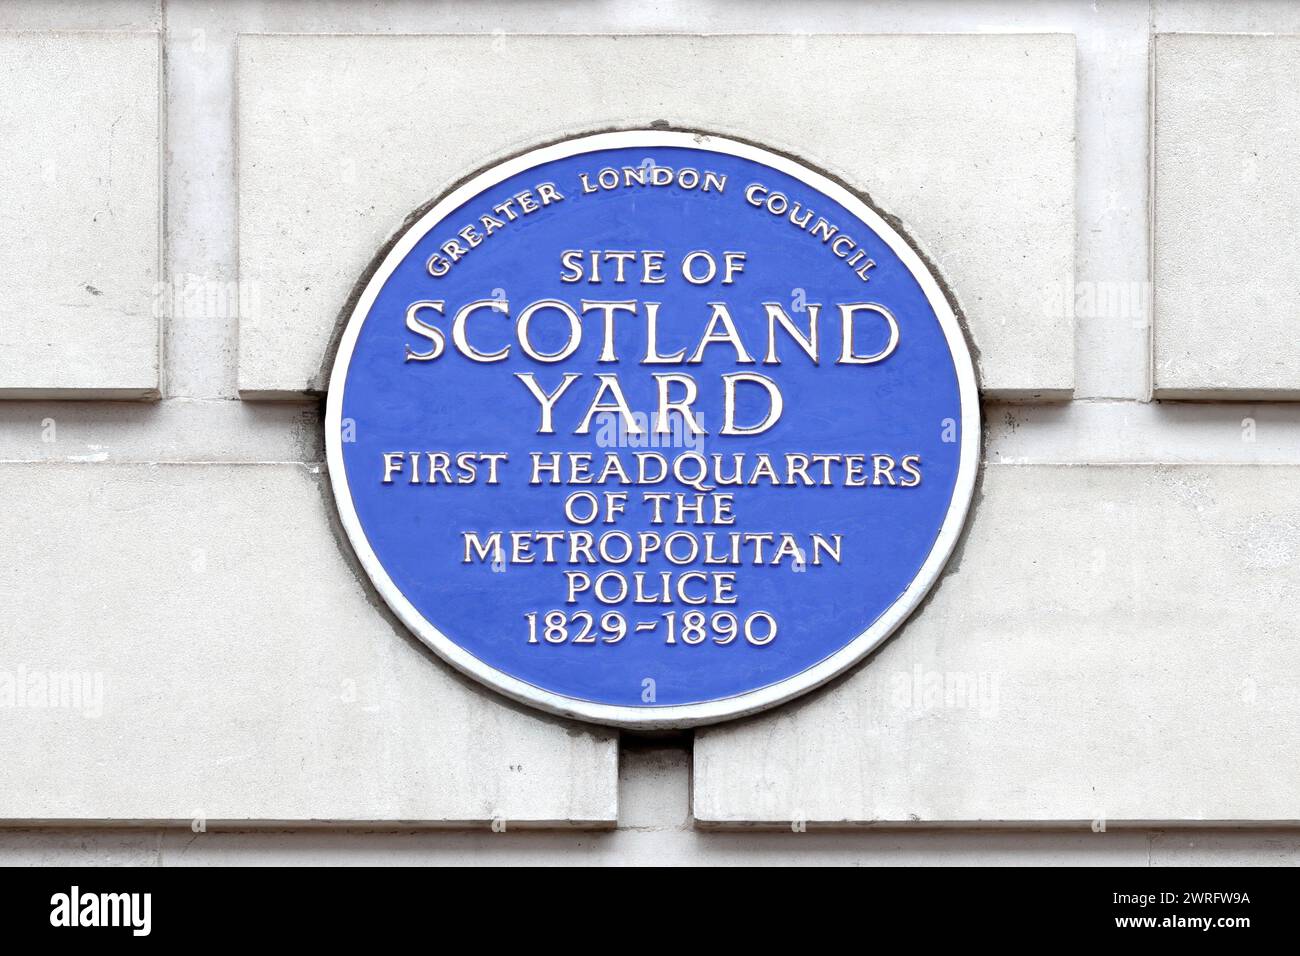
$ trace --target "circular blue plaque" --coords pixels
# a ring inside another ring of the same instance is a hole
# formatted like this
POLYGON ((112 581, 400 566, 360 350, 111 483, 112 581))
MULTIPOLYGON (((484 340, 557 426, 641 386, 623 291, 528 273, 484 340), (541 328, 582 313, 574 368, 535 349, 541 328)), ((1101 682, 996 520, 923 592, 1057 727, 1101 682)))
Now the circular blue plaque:
POLYGON ((329 471, 343 526, 363 567, 396 615, 447 662, 509 696, 563 715, 622 726, 681 727, 722 720, 776 705, 825 682, 877 647, 921 601, 955 546, 970 504, 978 464, 979 411, 973 362, 953 310, 920 256, 879 214, 841 185, 783 155, 714 135, 648 130, 589 135, 549 145, 492 166, 441 198, 403 232, 369 278, 344 330, 330 380, 325 426, 329 471))

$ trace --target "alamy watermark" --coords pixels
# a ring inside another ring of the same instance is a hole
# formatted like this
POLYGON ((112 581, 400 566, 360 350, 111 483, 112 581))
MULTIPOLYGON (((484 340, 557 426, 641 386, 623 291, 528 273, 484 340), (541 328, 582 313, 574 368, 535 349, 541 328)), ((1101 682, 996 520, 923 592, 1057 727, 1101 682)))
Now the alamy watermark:
POLYGON ((896 710, 916 712, 945 709, 967 709, 976 711, 983 718, 995 717, 998 713, 999 701, 998 676, 993 672, 979 672, 925 671, 918 663, 910 672, 904 671, 893 673, 891 684, 891 702, 896 710))
POLYGON ((250 319, 261 313, 260 285, 254 282, 219 279, 193 274, 182 274, 173 277, 173 281, 156 283, 152 288, 154 317, 163 318, 250 319))
POLYGON ((100 672, 54 671, 30 669, 20 663, 14 670, 0 669, 0 709, 63 709, 80 711, 86 718, 97 719, 103 715, 104 691, 104 675, 100 672))
POLYGON ((1051 283, 1046 292, 1046 314, 1051 317, 1128 320, 1135 328, 1145 327, 1151 314, 1153 293, 1151 283, 1143 280, 1107 281, 1065 279, 1051 283))
POLYGON ((703 414, 691 412, 694 424, 688 422, 685 414, 665 414, 662 419, 658 414, 633 410, 627 415, 611 412, 601 412, 595 417, 596 426, 595 441, 599 448, 632 448, 636 449, 681 448, 701 453, 704 447, 703 414))

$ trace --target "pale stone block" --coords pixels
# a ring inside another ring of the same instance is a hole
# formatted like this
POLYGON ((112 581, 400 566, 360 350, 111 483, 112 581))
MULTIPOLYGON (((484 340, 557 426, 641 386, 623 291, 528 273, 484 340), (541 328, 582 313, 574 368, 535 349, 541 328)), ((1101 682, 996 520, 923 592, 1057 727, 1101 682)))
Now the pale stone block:
MULTIPOLYGON (((327 830, 291 833, 210 833, 197 838, 181 830, 163 835, 159 855, 163 866, 299 865, 516 866, 681 866, 1044 866, 1080 865, 1147 866, 1149 836, 1145 833, 1009 833, 860 831, 856 832, 729 832, 621 827, 614 832, 490 833, 340 833, 327 830)), ((77 864, 76 856, 57 857, 45 846, 57 842, 46 836, 8 851, 0 832, 0 862, 12 865, 47 859, 77 864)))
POLYGON ((1300 209, 1300 109, 1300 36, 1164 34, 1155 39, 1154 184, 1154 394, 1162 399, 1300 399, 1300 209))
POLYGON ((98 0, 92 3, 68 3, 61 0, 6 0, 0 7, 0 30, 46 31, 51 30, 156 30, 162 25, 161 0, 98 0))
POLYGON ((0 865, 34 867, 73 866, 124 866, 139 867, 160 865, 162 854, 162 832, 142 828, 119 829, 98 828, 88 829, 63 828, 55 829, 16 829, 0 828, 0 865))
POLYGON ((0 404, 0 463, 59 461, 82 463, 220 462, 231 463, 324 462, 322 419, 317 408, 302 404, 172 399, 156 403, 43 401, 0 404))
POLYGON ((1300 867, 1300 836, 1293 831, 1263 830, 1243 831, 1218 831, 1189 833, 1165 832, 1153 835, 1150 856, 1151 866, 1195 867, 1200 866, 1240 867, 1259 866, 1300 867))
POLYGON ((150 399, 159 397, 159 267, 160 204, 159 39, 156 33, 45 33, 0 33, 0 228, 0 271, 6 283, 0 307, 0 398, 91 398, 150 399))
POLYGON ((239 392, 246 398, 292 398, 325 390, 327 346, 349 296, 371 259, 410 212, 485 163, 563 135, 661 122, 759 141, 819 164, 866 192, 917 241, 949 284, 971 328, 986 393, 1012 399, 1068 398, 1074 383, 1073 321, 1062 303, 1074 283, 1074 38, 1061 35, 520 36, 245 36, 238 43, 239 278, 259 290, 260 310, 240 322, 239 392))
POLYGON ((688 750, 676 742, 665 744, 653 741, 643 742, 633 738, 623 741, 621 748, 620 774, 619 828, 653 830, 686 828, 690 821, 690 760, 688 750))
POLYGON ((6 503, 7 560, 0 567, 0 764, 9 770, 0 794, 0 821, 141 821, 229 823, 313 822, 475 825, 613 825, 617 801, 617 736, 528 712, 450 672, 390 618, 358 577, 332 526, 324 474, 297 464, 102 465, 35 463, 0 466, 0 496, 6 503))
POLYGON ((1300 656, 1293 600, 1300 585, 1300 465, 1161 466, 1129 465, 987 465, 966 539, 926 604, 886 646, 858 670, 824 690, 769 715, 696 733, 693 812, 703 824, 1018 824, 1249 823, 1300 820, 1300 770, 1293 751, 1300 736, 1300 656))

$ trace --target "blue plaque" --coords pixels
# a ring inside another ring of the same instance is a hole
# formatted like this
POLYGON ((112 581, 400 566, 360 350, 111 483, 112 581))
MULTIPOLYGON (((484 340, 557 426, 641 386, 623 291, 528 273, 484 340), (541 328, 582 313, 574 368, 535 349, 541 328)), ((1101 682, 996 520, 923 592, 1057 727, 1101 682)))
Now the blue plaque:
POLYGON ((976 378, 963 332, 935 278, 910 244, 860 197, 795 160, 749 144, 694 133, 647 130, 587 135, 499 162, 439 199, 399 236, 368 279, 342 334, 329 385, 326 426, 329 471, 343 526, 363 567, 397 617, 446 661, 506 695, 563 715, 622 726, 679 727, 718 721, 770 707, 826 682, 878 646, 917 607, 956 545, 972 497, 980 443, 976 378))

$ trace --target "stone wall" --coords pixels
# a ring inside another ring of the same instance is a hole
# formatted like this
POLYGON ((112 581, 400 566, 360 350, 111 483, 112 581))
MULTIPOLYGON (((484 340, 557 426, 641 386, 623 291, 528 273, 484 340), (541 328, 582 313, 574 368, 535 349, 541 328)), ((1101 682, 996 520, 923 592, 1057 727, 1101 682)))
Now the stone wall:
POLYGON ((0 528, 0 861, 121 862, 363 861, 732 862, 1294 862, 1300 855, 1300 630, 1293 607, 1300 572, 1300 140, 1300 5, 1267 2, 595 3, 450 4, 23 0, 0 7, 0 528), (955 295, 977 351, 986 418, 985 467, 968 535, 930 601, 865 665, 802 700, 743 722, 649 739, 551 718, 513 704, 451 672, 388 614, 355 564, 334 520, 321 444, 322 363, 354 282, 409 213, 474 168, 563 134, 662 122, 752 139, 794 153, 850 182, 906 226, 955 295))

